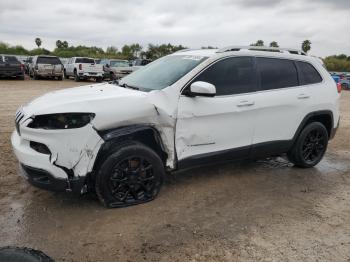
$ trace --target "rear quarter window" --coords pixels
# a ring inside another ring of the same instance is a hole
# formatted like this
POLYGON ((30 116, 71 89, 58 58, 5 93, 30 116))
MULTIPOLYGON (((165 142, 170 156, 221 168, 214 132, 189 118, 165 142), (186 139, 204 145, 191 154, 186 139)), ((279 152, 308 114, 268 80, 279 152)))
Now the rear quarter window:
POLYGON ((314 66, 309 63, 305 62, 301 62, 299 61, 297 62, 296 62, 298 69, 300 77, 300 85, 305 85, 314 84, 322 82, 322 78, 318 72, 314 67, 314 66))
POLYGON ((257 65, 260 78, 261 88, 263 90, 279 89, 281 88, 294 87, 299 85, 297 69, 293 61, 285 59, 267 58, 263 58, 257 57, 257 65))

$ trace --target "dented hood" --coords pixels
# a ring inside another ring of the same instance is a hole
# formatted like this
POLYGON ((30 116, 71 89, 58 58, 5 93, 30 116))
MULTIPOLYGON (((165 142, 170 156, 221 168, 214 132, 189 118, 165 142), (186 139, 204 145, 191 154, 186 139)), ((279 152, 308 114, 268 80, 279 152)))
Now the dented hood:
POLYGON ((23 106, 23 111, 27 118, 37 115, 47 114, 64 113, 84 112, 95 113, 95 117, 92 123, 98 129, 105 129, 125 124, 137 122, 140 123, 144 122, 151 123, 154 119, 162 110, 156 110, 158 97, 154 93, 163 93, 158 91, 144 92, 121 87, 113 84, 103 83, 72 88, 51 92, 37 98, 23 106))

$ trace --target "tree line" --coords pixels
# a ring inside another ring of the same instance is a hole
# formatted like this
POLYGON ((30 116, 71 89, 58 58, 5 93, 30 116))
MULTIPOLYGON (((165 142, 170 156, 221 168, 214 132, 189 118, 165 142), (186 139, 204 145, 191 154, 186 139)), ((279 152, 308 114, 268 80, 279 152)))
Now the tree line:
POLYGON ((145 49, 138 43, 122 46, 120 50, 114 46, 109 46, 105 50, 99 47, 91 46, 90 47, 81 45, 75 46, 70 46, 67 41, 57 40, 55 49, 51 51, 42 47, 42 40, 36 37, 34 41, 37 46, 37 48, 30 50, 25 49, 24 47, 20 45, 12 46, 4 42, 0 42, 0 54, 27 55, 38 55, 42 54, 47 55, 53 55, 66 58, 71 57, 81 57, 104 58, 112 58, 127 59, 129 60, 137 58, 144 58, 154 60, 161 57, 183 49, 188 48, 182 45, 162 44, 159 45, 149 44, 145 49))
MULTIPOLYGON (((122 46, 120 50, 114 46, 108 46, 105 50, 99 47, 91 46, 90 47, 81 45, 75 46, 71 46, 66 40, 57 40, 55 49, 51 51, 42 47, 42 40, 38 37, 34 39, 37 48, 30 50, 25 49, 24 47, 20 45, 12 46, 4 42, 0 42, 0 54, 29 55, 38 55, 42 54, 51 55, 55 55, 61 57, 74 57, 76 56, 98 58, 112 58, 127 59, 129 60, 137 58, 142 58, 154 60, 161 57, 183 49, 188 48, 181 45, 163 44, 157 45, 153 44, 149 44, 145 47, 144 47, 137 43, 122 46)), ((339 55, 335 55, 327 57, 323 59, 328 70, 331 71, 350 71, 350 57, 343 54, 339 55)), ((310 40, 306 40, 301 43, 300 48, 306 53, 310 51, 312 44, 310 40)), ((252 46, 265 46, 265 42, 262 40, 258 40, 254 43, 250 44, 252 46)), ((272 41, 266 46, 279 48, 278 42, 272 41)), ((218 47, 208 46, 203 47, 203 49, 212 49, 218 47)))

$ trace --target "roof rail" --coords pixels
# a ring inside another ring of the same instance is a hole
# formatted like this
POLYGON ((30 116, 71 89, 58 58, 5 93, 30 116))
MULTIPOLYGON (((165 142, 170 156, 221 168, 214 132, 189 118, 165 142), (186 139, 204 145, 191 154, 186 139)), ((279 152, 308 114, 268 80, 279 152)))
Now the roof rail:
POLYGON ((234 51, 246 50, 259 51, 275 52, 286 53, 302 55, 307 55, 304 51, 296 49, 274 47, 258 46, 227 46, 229 47, 225 47, 218 50, 217 53, 220 53, 234 51))

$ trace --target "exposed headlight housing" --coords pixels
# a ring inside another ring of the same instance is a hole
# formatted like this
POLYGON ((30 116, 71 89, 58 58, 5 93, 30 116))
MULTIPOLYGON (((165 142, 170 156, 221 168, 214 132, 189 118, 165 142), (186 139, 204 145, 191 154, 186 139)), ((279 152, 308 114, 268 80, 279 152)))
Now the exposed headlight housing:
POLYGON ((83 127, 92 121, 96 114, 90 113, 60 113, 58 114, 52 114, 40 115, 33 117, 33 121, 27 126, 31 128, 52 130, 57 129, 68 129, 79 128, 83 127))

